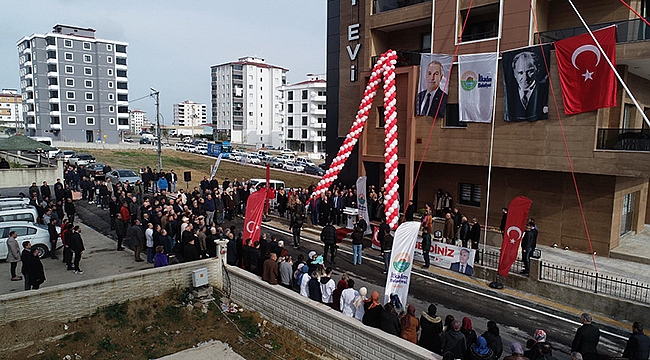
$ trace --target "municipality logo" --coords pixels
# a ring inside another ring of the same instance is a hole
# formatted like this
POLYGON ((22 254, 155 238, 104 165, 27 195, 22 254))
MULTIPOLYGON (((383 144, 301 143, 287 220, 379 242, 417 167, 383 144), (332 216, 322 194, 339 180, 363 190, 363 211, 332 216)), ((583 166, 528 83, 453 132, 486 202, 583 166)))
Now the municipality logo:
POLYGON ((397 272, 402 273, 409 269, 411 265, 411 259, 408 253, 404 252, 400 252, 402 253, 397 254, 396 259, 393 263, 393 267, 397 272))
POLYGON ((474 89, 478 84, 478 77, 476 73, 472 71, 467 71, 461 76, 461 80, 460 82, 462 89, 466 91, 470 91, 474 89))
POLYGON ((362 205, 365 205, 366 201, 365 196, 363 194, 359 194, 358 197, 358 203, 362 205))

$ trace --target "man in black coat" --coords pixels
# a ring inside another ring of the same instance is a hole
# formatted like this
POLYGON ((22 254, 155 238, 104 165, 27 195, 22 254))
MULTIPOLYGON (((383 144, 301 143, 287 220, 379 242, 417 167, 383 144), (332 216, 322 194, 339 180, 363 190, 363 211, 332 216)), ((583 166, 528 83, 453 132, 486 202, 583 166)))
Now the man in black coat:
POLYGON ((80 269, 79 265, 83 251, 85 250, 84 244, 80 234, 81 232, 79 225, 73 227, 72 241, 70 245, 71 250, 74 252, 74 273, 80 275, 84 272, 80 269))
POLYGON ((643 329, 643 324, 639 322, 633 322, 632 332, 633 331, 628 340, 622 356, 624 358, 632 360, 647 360, 650 355, 650 338, 644 334, 643 329))
POLYGON ((405 221, 414 221, 415 206, 413 202, 413 200, 409 200, 409 204, 406 209, 405 214, 405 221))
POLYGON ((383 274, 387 274, 389 268, 389 264, 391 255, 393 242, 393 238, 390 232, 390 226, 386 223, 386 219, 384 218, 381 223, 379 227, 378 234, 378 239, 380 243, 381 251, 384 261, 384 269, 383 274))
POLYGON ((592 324, 592 316, 587 313, 581 313, 581 321, 583 325, 577 330, 572 343, 571 350, 573 352, 578 352, 583 356, 583 360, 596 360, 599 358, 597 350, 597 346, 599 342, 600 333, 598 328, 592 324))
POLYGON ((334 257, 335 259, 336 243, 336 230, 332 224, 331 219, 323 228, 320 235, 320 239, 324 244, 323 262, 325 263, 327 262, 327 258, 328 250, 331 255, 331 264, 335 264, 334 257))
POLYGON ((47 181, 43 181, 43 185, 40 188, 41 195, 44 200, 46 198, 51 199, 51 191, 49 186, 47 183, 47 181))

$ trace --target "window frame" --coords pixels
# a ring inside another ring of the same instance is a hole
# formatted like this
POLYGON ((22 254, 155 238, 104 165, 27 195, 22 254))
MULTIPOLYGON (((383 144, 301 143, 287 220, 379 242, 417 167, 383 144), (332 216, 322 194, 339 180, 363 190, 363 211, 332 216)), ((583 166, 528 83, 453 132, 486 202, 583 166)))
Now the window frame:
POLYGON ((77 120, 76 116, 68 116, 67 119, 67 124, 72 126, 77 125, 77 120))
POLYGON ((66 91, 66 99, 73 100, 75 100, 76 96, 75 91, 66 91), (71 95, 73 96, 70 96, 71 95))
POLYGON ((465 182, 458 182, 458 194, 457 203, 461 205, 470 206, 480 208, 483 197, 482 193, 483 189, 482 185, 465 182), (466 199, 463 194, 464 194, 464 187, 469 187, 468 192, 469 190, 469 199, 466 199), (475 197, 477 190, 479 195, 478 202, 475 197))
POLYGON ((94 126, 96 122, 95 119, 95 117, 86 117, 86 125, 89 126, 94 126))
POLYGON ((64 52, 64 60, 67 61, 74 61, 74 54, 71 52, 64 52))

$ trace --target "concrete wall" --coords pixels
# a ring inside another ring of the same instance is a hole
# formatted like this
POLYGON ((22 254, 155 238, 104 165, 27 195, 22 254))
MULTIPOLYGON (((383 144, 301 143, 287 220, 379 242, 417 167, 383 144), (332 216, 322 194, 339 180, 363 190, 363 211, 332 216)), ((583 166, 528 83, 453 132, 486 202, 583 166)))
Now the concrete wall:
MULTIPOLYGON (((37 168, 16 168, 0 170, 0 185, 5 187, 10 186, 25 186, 25 193, 32 182, 36 182, 40 186, 44 180, 46 181, 51 185, 55 183, 57 178, 63 178, 63 162, 58 160, 58 166, 54 166, 37 168)), ((5 156, 9 161, 13 161, 12 156, 5 156)), ((44 158, 43 163, 46 164, 48 160, 44 158)))
POLYGON ((278 285, 270 285, 262 281, 256 276, 238 268, 227 266, 231 285, 231 299, 245 308, 258 312, 275 323, 296 331, 299 335, 320 346, 338 358, 351 359, 440 359, 439 355, 434 355, 425 349, 379 330, 364 325, 358 320, 345 316, 323 304, 312 301, 296 293, 278 285))
POLYGON ((219 257, 199 261, 111 276, 103 278, 43 288, 37 291, 31 291, 9 294, 0 296, 0 325, 6 324, 13 321, 35 320, 58 321, 71 321, 94 313, 98 307, 103 307, 115 303, 157 296, 175 287, 184 288, 191 285, 191 272, 196 269, 207 268, 209 281, 216 288, 222 288, 222 269, 219 257))

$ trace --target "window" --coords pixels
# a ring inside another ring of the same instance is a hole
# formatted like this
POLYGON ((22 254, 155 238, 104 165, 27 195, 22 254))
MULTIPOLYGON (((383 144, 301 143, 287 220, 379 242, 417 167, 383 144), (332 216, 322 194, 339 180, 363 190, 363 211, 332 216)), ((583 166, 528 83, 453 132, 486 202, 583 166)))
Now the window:
POLYGON ((68 120, 68 124, 71 125, 76 125, 77 121, 76 123, 76 117, 68 117, 67 120, 68 120))
POLYGON ((253 116, 253 112, 251 110, 248 114, 249 116, 253 116))
POLYGON ((92 56, 87 54, 84 54, 83 57, 83 61, 86 63, 91 63, 92 61, 92 56))
POLYGON ((421 47, 420 52, 425 53, 430 53, 431 51, 431 32, 421 33, 421 47))
POLYGON ((128 95, 126 94, 118 94, 117 102, 118 101, 128 101, 128 95))
POLYGON ((64 54, 64 59, 69 61, 73 61, 73 53, 67 52, 65 53, 64 54))
POLYGON ((129 110, 128 111, 128 106, 118 106, 118 113, 123 113, 128 114, 129 110))
POLYGON ((68 104, 67 107, 68 112, 76 112, 76 105, 74 104, 68 104))
POLYGON ((308 91, 306 90, 302 90, 302 97, 301 97, 303 100, 308 99, 308 91))
POLYGON ((73 87, 74 87, 74 79, 72 78, 66 78, 66 86, 73 87))
POLYGON ((113 76, 113 69, 107 69, 107 75, 109 76, 113 76))
POLYGON ((126 45, 116 45, 115 47, 115 51, 119 53, 126 53, 126 45))
POLYGON ((110 101, 114 100, 114 94, 110 93, 109 95, 108 93, 108 100, 112 100, 110 101))
POLYGON ((95 118, 93 117, 86 117, 86 125, 94 125, 95 123, 95 118))
POLYGON ((481 200, 482 196, 481 192, 482 190, 480 185, 473 184, 467 183, 459 183, 459 198, 458 203, 460 204, 479 207, 481 206, 481 200))
POLYGON ((108 107, 108 111, 110 112, 114 112, 115 111, 114 106, 113 107, 112 105, 108 107))
POLYGON ((307 138, 307 130, 302 130, 302 138, 305 139, 307 138))
POLYGON ((56 59, 56 52, 54 51, 47 51, 47 59, 56 59))
POLYGON ((291 139, 292 137, 293 139, 293 129, 288 129, 287 132, 287 137, 291 139))
POLYGON ((634 223, 636 216, 635 212, 635 208, 636 192, 624 195, 623 200, 622 212, 621 223, 621 229, 620 234, 623 235, 629 232, 633 231, 634 223))
POLYGON ((287 119, 287 125, 289 126, 293 126, 293 117, 291 116, 290 115, 287 119))
POLYGON ((116 57, 116 60, 115 61, 117 65, 127 65, 127 63, 126 58, 122 58, 116 57))
POLYGON ((264 81, 263 80, 262 76, 261 78, 260 76, 260 82, 264 81))
POLYGON ((113 118, 109 118, 109 123, 110 125, 114 125, 115 123, 115 119, 113 118))
POLYGON ((59 116, 50 116, 50 124, 60 124, 60 120, 59 116))
POLYGON ((112 44, 106 44, 106 50, 108 51, 112 51, 113 49, 113 48, 112 44))
POLYGON ((384 110, 385 110, 383 106, 378 106, 377 109, 377 117, 378 121, 377 123, 377 127, 383 128, 385 125, 385 117, 384 110))
POLYGON ((325 123, 325 118, 321 118, 323 117, 317 119, 317 123, 321 124, 324 123, 325 123))
POLYGON ((127 125, 127 126, 129 125, 128 118, 118 118, 118 125, 127 125))
POLYGON ((111 56, 107 56, 106 61, 107 59, 107 63, 109 63, 109 64, 113 62, 113 58, 111 56))
MULTIPOLYGON (((465 29, 462 34, 462 42, 493 38, 497 36, 499 23, 499 3, 498 3, 472 8, 466 22, 465 29)), ((468 9, 461 10, 460 18, 458 19, 460 27, 467 17, 468 9)))
POLYGON ((326 91, 318 91, 318 96, 326 96, 326 91))
POLYGON ((74 74, 74 67, 69 65, 66 65, 65 68, 65 73, 70 74, 74 74))
POLYGON ((71 48, 73 47, 73 43, 72 40, 68 39, 65 39, 64 42, 64 47, 71 48))
POLYGON ((51 99, 55 98, 58 98, 58 91, 56 90, 53 90, 49 91, 49 98, 51 99))
POLYGON ((88 100, 93 100, 93 93, 91 92, 86 92, 85 95, 85 99, 88 100))
POLYGON ((127 71, 125 70, 117 70, 117 77, 127 77, 127 71))
POLYGON ((459 104, 452 104, 448 103, 446 106, 444 121, 444 127, 448 127, 453 128, 453 127, 460 128, 466 128, 468 123, 459 121, 459 104))
POLYGON ((320 104, 316 107, 320 110, 324 110, 326 109, 326 105, 324 104, 320 104))
POLYGON ((287 94, 287 99, 289 100, 293 100, 293 91, 289 91, 287 94))
POLYGON ((92 74, 92 68, 90 67, 84 67, 84 74, 87 75, 91 76, 92 74))
MULTIPOLYGON (((49 77, 51 78, 48 78, 48 85, 58 85, 58 79, 53 77, 49 77)), ((31 86, 31 81, 29 81, 28 83, 27 81, 27 86, 31 86)), ((30 80, 32 79, 28 79, 26 80, 30 80)))
POLYGON ((85 80, 84 83, 85 83, 85 87, 88 88, 92 88, 93 86, 93 81, 91 80, 85 80))
POLYGON ((47 67, 47 71, 50 72, 57 72, 57 65, 55 64, 48 64, 47 67))
POLYGON ((307 104, 305 103, 303 103, 302 106, 302 112, 307 112, 308 110, 307 104))
POLYGON ((108 87, 109 88, 113 88, 114 86, 114 82, 112 81, 110 81, 107 83, 108 87))
POLYGON ((86 105, 86 112, 90 113, 94 112, 94 105, 86 105))
POLYGON ((50 111, 58 111, 60 110, 59 105, 58 103, 51 103, 50 106, 50 111))
POLYGON ((73 91, 67 91, 66 94, 66 99, 75 99, 75 92, 73 91))
POLYGON ((128 83, 124 82, 117 82, 117 89, 128 89, 128 83))
POLYGON ((293 113, 293 104, 288 104, 287 107, 287 112, 289 113, 293 113))
POLYGON ((308 124, 308 120, 307 116, 303 116, 302 119, 302 124, 303 126, 307 126, 308 124))
POLYGON ((87 42, 84 42, 83 45, 83 49, 86 50, 91 50, 91 44, 87 42))

